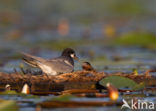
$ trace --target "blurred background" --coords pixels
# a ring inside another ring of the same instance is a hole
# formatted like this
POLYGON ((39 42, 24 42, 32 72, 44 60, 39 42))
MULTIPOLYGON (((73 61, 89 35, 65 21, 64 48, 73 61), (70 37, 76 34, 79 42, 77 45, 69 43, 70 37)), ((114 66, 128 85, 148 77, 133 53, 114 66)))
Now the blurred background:
MULTIPOLYGON (((146 1, 148 0, 98 0, 94 1, 88 0, 1 0, 0 3, 0 71, 9 72, 13 72, 15 69, 18 70, 22 67, 27 68, 29 67, 21 62, 21 54, 18 52, 26 52, 38 56, 46 58, 51 58, 60 55, 63 49, 69 47, 73 48, 81 59, 81 61, 88 61, 99 71, 111 72, 118 71, 127 72, 131 72, 135 69, 140 72, 143 72, 148 69, 152 68, 156 66, 156 6, 155 8, 156 1, 154 0, 146 1)), ((76 62, 76 66, 75 69, 77 70, 81 69, 81 65, 76 62)))

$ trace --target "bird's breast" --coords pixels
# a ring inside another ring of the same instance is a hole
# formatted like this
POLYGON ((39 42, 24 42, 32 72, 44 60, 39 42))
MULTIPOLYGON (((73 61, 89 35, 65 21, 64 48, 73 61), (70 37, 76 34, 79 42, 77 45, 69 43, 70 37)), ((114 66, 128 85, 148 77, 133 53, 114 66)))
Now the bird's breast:
POLYGON ((43 64, 38 66, 41 68, 43 72, 49 75, 57 75, 57 72, 56 71, 51 68, 53 67, 51 67, 43 64))

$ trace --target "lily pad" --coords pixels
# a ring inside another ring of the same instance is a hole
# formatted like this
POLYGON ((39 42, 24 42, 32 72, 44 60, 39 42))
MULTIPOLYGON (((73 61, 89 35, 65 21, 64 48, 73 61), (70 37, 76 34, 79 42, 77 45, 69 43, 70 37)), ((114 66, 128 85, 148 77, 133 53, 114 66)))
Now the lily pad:
POLYGON ((17 95, 18 93, 16 91, 10 90, 9 91, 5 91, 0 93, 0 95, 17 95))
POLYGON ((136 87, 134 86, 137 86, 137 83, 134 81, 128 78, 119 76, 111 76, 104 78, 100 81, 99 80, 99 84, 106 87, 106 84, 109 83, 110 83, 117 88, 127 88, 127 87, 132 89, 136 87))
POLYGON ((10 90, 8 91, 0 92, 0 95, 4 95, 13 96, 19 96, 27 99, 31 98, 29 99, 38 99, 39 97, 40 96, 28 94, 18 93, 16 91, 10 90))
POLYGON ((58 97, 53 98, 52 100, 55 101, 61 101, 66 102, 64 101, 69 101, 73 98, 75 97, 75 96, 68 94, 64 94, 66 95, 62 95, 58 97))
POLYGON ((132 89, 135 90, 140 90, 145 88, 145 84, 146 83, 142 82, 138 84, 132 89))
POLYGON ((19 111, 19 109, 15 101, 9 100, 0 100, 0 111, 19 111))

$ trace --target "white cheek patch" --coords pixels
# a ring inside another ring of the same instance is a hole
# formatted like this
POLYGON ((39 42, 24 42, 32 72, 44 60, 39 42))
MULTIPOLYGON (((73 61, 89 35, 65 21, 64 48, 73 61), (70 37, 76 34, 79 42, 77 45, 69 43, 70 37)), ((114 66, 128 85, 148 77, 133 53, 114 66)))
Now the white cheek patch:
POLYGON ((76 56, 73 54, 69 55, 73 58, 76 56))

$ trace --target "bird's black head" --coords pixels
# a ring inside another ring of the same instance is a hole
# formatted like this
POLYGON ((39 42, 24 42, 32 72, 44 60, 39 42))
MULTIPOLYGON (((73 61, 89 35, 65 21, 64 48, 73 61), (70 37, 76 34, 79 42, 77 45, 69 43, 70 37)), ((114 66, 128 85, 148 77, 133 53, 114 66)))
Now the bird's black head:
POLYGON ((67 56, 72 58, 78 60, 78 56, 77 58, 76 54, 74 50, 70 48, 67 48, 63 50, 62 55, 63 56, 67 56))

